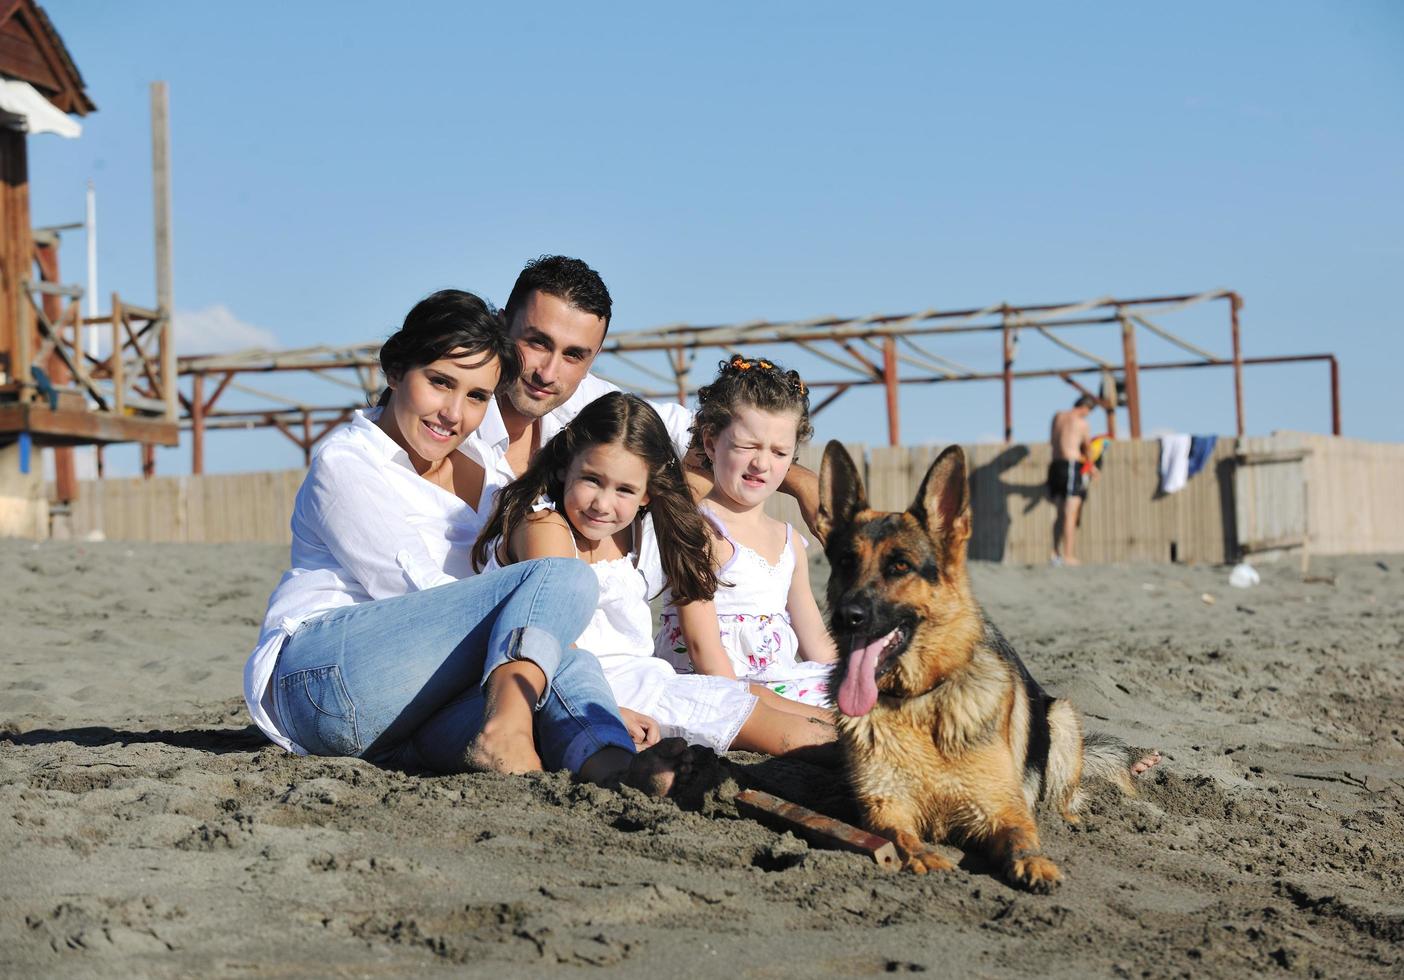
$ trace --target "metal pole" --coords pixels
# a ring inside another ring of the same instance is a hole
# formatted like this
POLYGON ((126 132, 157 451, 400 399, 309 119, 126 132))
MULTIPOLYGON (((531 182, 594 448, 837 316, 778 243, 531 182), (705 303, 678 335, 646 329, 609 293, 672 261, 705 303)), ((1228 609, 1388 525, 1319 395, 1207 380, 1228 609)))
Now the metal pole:
POLYGON ((1339 389, 1339 366, 1335 357, 1331 356, 1329 360, 1332 418, 1332 435, 1341 436, 1341 419, 1339 389))
POLYGON ((900 446, 900 419, 899 414, 897 360, 895 337, 885 337, 883 349, 884 361, 883 377, 885 382, 889 433, 889 446, 900 446))
POLYGON ((1141 438, 1141 424, 1139 398, 1139 384, 1134 333, 1134 326, 1128 318, 1121 317, 1125 374, 1124 385, 1127 396, 1127 406, 1130 429, 1130 435, 1133 440, 1141 438))
POLYGON ((204 375, 196 373, 192 381, 191 415, 192 425, 192 475, 203 475, 205 426, 204 375))
POLYGON ((153 192, 154 208, 157 303, 161 319, 160 348, 162 382, 167 419, 174 421, 178 416, 176 351, 173 324, 172 238, 168 90, 165 82, 154 82, 151 86, 153 192))
POLYGON ((1006 313, 1003 318, 1002 326, 1003 340, 1003 396, 1004 418, 1004 443, 1012 443, 1012 371, 1013 363, 1012 340, 1012 333, 1006 313))
POLYGON ((1242 375, 1243 359, 1241 346, 1239 313, 1243 301, 1236 293, 1231 293, 1229 297, 1231 313, 1231 331, 1234 389, 1236 417, 1236 434, 1239 439, 1245 436, 1245 424, 1242 375))

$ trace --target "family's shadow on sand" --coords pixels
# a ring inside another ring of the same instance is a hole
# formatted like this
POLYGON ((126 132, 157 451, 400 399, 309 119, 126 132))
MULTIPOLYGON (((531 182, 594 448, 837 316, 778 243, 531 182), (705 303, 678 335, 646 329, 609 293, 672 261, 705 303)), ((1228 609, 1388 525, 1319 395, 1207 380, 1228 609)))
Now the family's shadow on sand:
POLYGON ((987 463, 973 469, 970 474, 971 495, 974 500, 995 502, 996 506, 976 507, 973 513, 973 525, 968 554, 971 559, 1000 561, 1004 559, 1011 520, 1008 513, 1007 497, 1023 498, 1023 512, 1027 513, 1046 497, 1046 485, 1042 482, 1034 484, 1017 484, 1004 481, 1002 475, 1031 455, 1028 446, 1017 445, 1010 447, 987 463))
POLYGON ((66 729, 36 729, 20 733, 0 733, 0 740, 16 745, 29 746, 68 743, 89 747, 114 746, 155 743, 219 754, 253 752, 270 744, 266 736, 253 724, 240 729, 209 728, 178 730, 127 731, 103 726, 95 726, 66 729))

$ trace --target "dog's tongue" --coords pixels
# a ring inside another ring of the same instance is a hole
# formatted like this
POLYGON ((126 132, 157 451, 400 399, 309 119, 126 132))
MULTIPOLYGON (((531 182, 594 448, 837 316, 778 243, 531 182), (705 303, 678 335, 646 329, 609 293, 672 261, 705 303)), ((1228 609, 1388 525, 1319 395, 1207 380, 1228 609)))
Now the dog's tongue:
POLYGON ((890 633, 861 648, 855 647, 850 655, 845 675, 838 692, 837 701, 840 711, 849 716, 861 716, 870 712, 876 703, 878 695, 875 676, 881 652, 892 637, 890 633))

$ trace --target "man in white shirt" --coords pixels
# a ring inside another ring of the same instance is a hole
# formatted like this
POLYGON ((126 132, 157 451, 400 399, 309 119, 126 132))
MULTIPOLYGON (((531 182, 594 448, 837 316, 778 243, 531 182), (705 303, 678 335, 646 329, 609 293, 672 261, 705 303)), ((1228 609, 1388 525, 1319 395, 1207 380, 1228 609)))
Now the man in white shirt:
MULTIPOLYGON (((521 362, 521 375, 507 390, 498 393, 477 431, 468 439, 485 467, 487 486, 503 487, 524 470, 535 452, 592 401, 618 387, 588 372, 606 337, 612 312, 612 298, 599 275, 580 259, 552 255, 529 262, 516 281, 504 309, 510 335, 516 344, 521 362)), ((795 498, 812 532, 818 499, 817 478, 813 472, 794 464, 781 488, 795 498)), ((687 456, 693 412, 677 403, 654 403, 681 457, 687 456)), ((701 467, 689 464, 689 477, 694 483, 711 479, 701 467)))

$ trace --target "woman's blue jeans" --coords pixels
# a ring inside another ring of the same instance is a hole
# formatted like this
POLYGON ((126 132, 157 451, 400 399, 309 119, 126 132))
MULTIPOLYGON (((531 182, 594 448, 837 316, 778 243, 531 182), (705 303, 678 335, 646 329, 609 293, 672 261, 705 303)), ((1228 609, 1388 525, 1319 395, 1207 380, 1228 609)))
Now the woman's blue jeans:
POLYGON ((446 585, 401 596, 342 607, 301 625, 285 642, 273 674, 273 697, 280 727, 296 743, 313 755, 354 756, 385 766, 455 773, 467 769, 467 753, 484 721, 484 685, 491 672, 508 661, 528 660, 542 668, 548 689, 537 706, 535 730, 538 750, 545 768, 578 771, 584 761, 604 747, 634 748, 595 655, 569 646, 586 626, 597 604, 598 582, 589 567, 579 560, 551 558, 517 564, 446 585))

